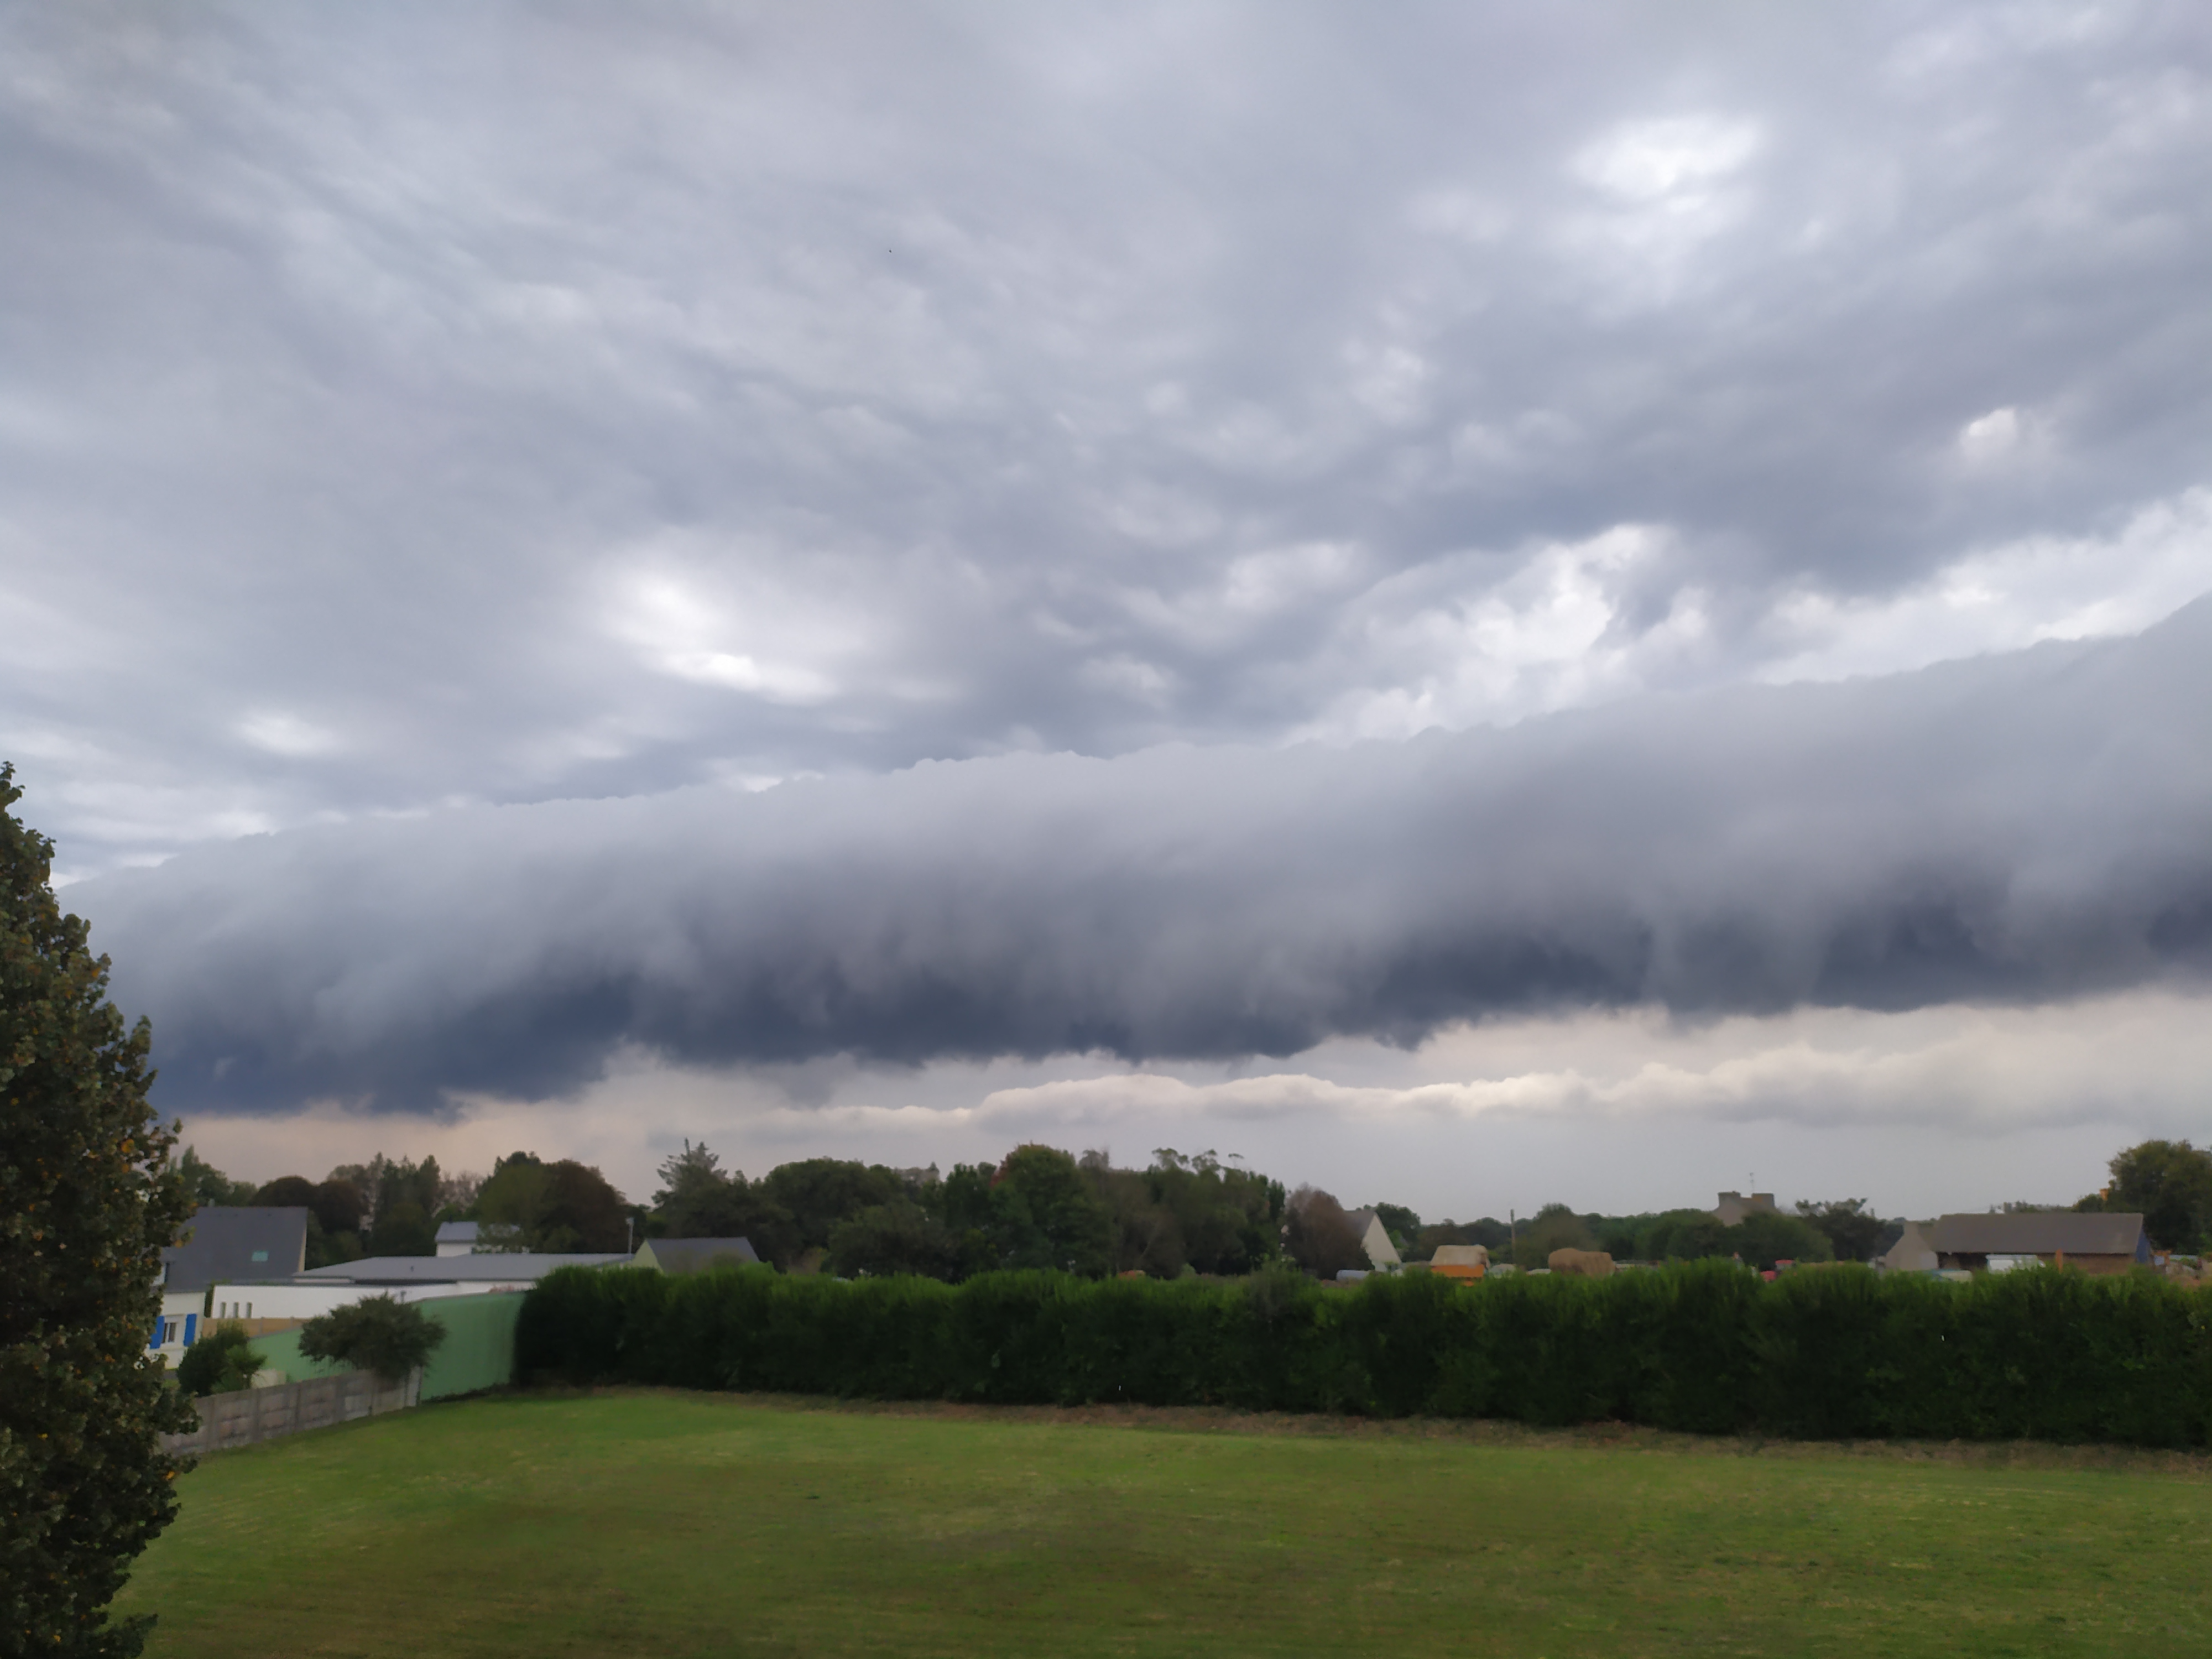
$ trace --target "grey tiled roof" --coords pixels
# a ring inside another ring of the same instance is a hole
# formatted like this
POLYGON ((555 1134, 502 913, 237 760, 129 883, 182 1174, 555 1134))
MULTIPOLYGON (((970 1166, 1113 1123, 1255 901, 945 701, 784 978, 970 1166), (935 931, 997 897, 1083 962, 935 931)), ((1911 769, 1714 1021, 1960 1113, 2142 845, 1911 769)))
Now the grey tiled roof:
POLYGON ((2142 1234, 2142 1216, 2133 1213, 2057 1212, 2054 1212, 1972 1213, 1944 1215, 1925 1234, 1930 1248, 1943 1255, 2050 1255, 2063 1250, 2070 1255, 2136 1255, 2142 1234))
POLYGON ((324 1267, 298 1276, 302 1282, 347 1282, 370 1285, 390 1284, 532 1281, 563 1266, 601 1267, 630 1261, 627 1254, 540 1254, 515 1252, 447 1256, 393 1256, 370 1258, 324 1267))
POLYGON ((208 1206, 199 1208, 185 1224, 181 1243, 163 1251, 165 1291, 186 1292, 203 1290, 215 1283, 290 1278, 303 1268, 308 1212, 304 1206, 208 1206))

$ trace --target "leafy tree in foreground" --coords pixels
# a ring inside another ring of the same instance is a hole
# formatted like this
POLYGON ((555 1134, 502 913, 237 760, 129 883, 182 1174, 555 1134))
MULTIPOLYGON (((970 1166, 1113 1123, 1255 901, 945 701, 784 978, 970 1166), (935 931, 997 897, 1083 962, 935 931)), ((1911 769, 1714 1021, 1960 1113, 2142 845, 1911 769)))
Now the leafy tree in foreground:
POLYGON ((52 844, 6 811, 21 796, 9 766, 0 766, 0 1656, 137 1654, 151 1617, 112 1625, 105 1613, 132 1559, 172 1519, 178 1505, 171 1482, 181 1464, 161 1451, 157 1436, 191 1426, 190 1400, 163 1388, 161 1361, 149 1352, 161 1249, 173 1242, 191 1206, 168 1160, 175 1139, 149 1108, 148 1025, 129 1030, 106 996, 108 960, 91 955, 85 922, 60 910, 49 884, 52 844))
POLYGON ((362 1299, 310 1320, 300 1328, 299 1351, 308 1358, 351 1364, 356 1369, 371 1371, 389 1383, 402 1382, 413 1369, 424 1364, 446 1335, 443 1325, 428 1317, 420 1308, 385 1295, 362 1299))
POLYGON ((199 1396, 243 1390, 252 1386, 252 1375, 266 1363, 264 1356, 253 1350, 242 1322, 224 1322, 203 1330, 198 1341, 187 1350, 178 1369, 178 1384, 186 1395, 199 1396))

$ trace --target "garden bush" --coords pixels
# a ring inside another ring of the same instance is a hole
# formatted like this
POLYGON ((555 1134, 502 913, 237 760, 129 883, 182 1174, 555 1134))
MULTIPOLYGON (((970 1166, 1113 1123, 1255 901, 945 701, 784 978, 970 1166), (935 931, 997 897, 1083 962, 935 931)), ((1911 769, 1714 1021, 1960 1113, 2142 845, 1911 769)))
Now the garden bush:
POLYGON ((225 1321, 202 1331, 198 1341, 185 1351, 177 1372, 179 1386, 190 1396, 205 1396, 219 1393, 243 1391, 252 1386, 252 1375, 265 1364, 264 1357, 252 1347, 243 1323, 225 1321))
POLYGON ((446 1336, 445 1328, 416 1306, 386 1294, 367 1297, 307 1321, 300 1329, 299 1350, 305 1358, 347 1363, 360 1370, 373 1372, 387 1383, 402 1382, 411 1370, 423 1364, 446 1336))
POLYGON ((564 1270, 544 1279, 526 1302, 517 1334, 519 1372, 542 1380, 1005 1403, 1218 1405, 1252 1409, 1505 1419, 1543 1425, 1614 1419, 1703 1433, 1757 1431, 1788 1437, 2038 1438, 2203 1446, 2212 1418, 2212 1298, 2143 1273, 2100 1279, 2051 1268, 1988 1276, 1966 1285, 1848 1266, 1761 1279, 1729 1263, 1705 1261, 1595 1279, 1522 1276, 1463 1285, 1424 1274, 1372 1278, 1347 1291, 1277 1270, 1233 1283, 1087 1279, 1042 1272, 986 1273, 956 1285, 912 1277, 840 1280, 781 1275, 764 1267, 669 1279, 648 1269, 564 1270))

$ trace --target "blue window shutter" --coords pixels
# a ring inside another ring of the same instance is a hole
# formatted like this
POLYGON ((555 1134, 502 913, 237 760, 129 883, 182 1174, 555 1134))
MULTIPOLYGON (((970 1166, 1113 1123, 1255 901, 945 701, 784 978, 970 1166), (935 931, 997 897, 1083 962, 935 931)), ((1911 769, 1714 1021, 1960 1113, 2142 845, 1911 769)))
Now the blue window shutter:
POLYGON ((188 1313, 185 1316, 183 1343, 188 1347, 195 1342, 196 1330, 198 1316, 188 1313))

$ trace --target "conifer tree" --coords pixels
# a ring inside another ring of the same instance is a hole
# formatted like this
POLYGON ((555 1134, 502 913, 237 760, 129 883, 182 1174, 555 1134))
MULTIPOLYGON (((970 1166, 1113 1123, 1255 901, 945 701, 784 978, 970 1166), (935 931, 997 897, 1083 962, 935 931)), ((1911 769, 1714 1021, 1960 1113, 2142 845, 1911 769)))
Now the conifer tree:
POLYGON ((127 1655, 138 1652, 151 1618, 112 1622, 106 1611, 135 1558, 175 1514, 178 1462, 161 1452, 158 1436, 191 1425, 191 1403, 163 1385, 161 1361, 150 1352, 160 1255, 190 1212, 179 1179, 167 1168, 175 1134, 149 1109, 149 1024, 129 1030, 106 996, 108 959, 91 954, 85 922, 60 910, 49 882, 52 844, 8 811, 21 796, 11 766, 0 766, 0 1656, 127 1655))

